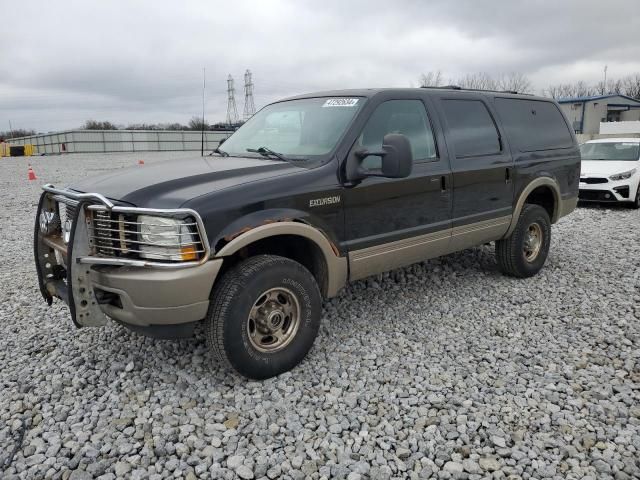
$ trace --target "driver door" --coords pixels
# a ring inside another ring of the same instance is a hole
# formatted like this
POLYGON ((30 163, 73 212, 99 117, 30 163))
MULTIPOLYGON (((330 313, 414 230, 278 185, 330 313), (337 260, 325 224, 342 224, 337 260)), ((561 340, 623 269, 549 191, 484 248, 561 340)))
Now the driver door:
MULTIPOLYGON (((413 164, 412 173, 406 178, 397 179, 374 177, 368 177, 344 191, 346 245, 349 251, 350 279, 354 280, 446 253, 450 241, 452 196, 451 191, 451 172, 443 138, 436 130, 423 100, 418 98, 405 98, 382 101, 373 111, 353 146, 351 152, 364 148, 370 151, 380 151, 384 135, 391 133, 400 133, 407 137, 411 145, 413 164)), ((370 156, 361 162, 364 169, 380 169, 381 157, 370 156)))

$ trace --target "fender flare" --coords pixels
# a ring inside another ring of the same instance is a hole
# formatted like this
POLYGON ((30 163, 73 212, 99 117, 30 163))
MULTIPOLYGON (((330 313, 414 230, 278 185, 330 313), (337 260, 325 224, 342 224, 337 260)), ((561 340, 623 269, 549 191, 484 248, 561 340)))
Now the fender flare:
POLYGON ((537 188, 543 186, 549 187, 553 193, 554 197, 554 204, 553 215, 551 219, 552 224, 557 222, 560 216, 562 201, 559 185, 555 179, 546 176, 536 178, 529 183, 522 191, 519 196, 513 211, 511 223, 508 230, 504 236, 505 239, 510 236, 516 227, 520 214, 524 206, 526 200, 530 193, 537 188))
POLYGON ((346 283, 348 275, 348 266, 347 259, 338 255, 337 250, 321 231, 305 223, 290 221, 280 221, 258 226, 247 231, 233 239, 216 252, 215 257, 224 257, 233 255, 241 249, 257 241, 267 238, 280 235, 290 235, 302 237, 314 243, 322 253, 327 269, 327 281, 326 294, 328 298, 335 296, 346 283))

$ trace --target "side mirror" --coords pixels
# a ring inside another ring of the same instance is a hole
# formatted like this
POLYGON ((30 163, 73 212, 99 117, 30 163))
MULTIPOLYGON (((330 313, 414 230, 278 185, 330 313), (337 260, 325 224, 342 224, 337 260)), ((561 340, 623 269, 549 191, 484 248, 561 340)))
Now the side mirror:
POLYGON ((358 150, 354 152, 347 162, 346 169, 346 175, 349 180, 359 180, 371 176, 394 178, 404 178, 409 176, 412 170, 413 162, 411 147, 409 140, 405 135, 399 134, 388 134, 383 137, 382 151, 371 151, 364 149, 358 150), (362 161, 369 156, 377 156, 381 157, 381 169, 377 170, 368 170, 362 168, 362 161))

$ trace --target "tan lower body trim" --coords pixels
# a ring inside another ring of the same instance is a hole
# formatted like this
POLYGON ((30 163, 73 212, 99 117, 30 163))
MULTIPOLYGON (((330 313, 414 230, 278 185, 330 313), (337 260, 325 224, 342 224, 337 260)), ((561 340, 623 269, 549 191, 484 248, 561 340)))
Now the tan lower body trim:
POLYGON ((454 252, 499 239, 506 233, 512 220, 512 216, 509 215, 498 218, 479 222, 462 226, 452 228, 452 235, 450 252, 454 252))
POLYGON ((567 199, 561 200, 559 206, 559 212, 558 219, 563 217, 569 214, 574 211, 577 206, 578 200, 578 196, 572 197, 567 199))
POLYGON ((327 268, 326 286, 321 284, 320 288, 328 298, 334 297, 346 283, 348 274, 348 264, 346 258, 340 257, 327 238, 321 231, 305 223, 288 221, 278 221, 257 226, 236 237, 223 247, 220 251, 216 252, 216 257, 223 257, 232 255, 252 243, 262 239, 279 235, 296 235, 312 241, 321 251, 327 268))
POLYGON ((356 280, 372 275, 457 251, 501 238, 509 227, 512 217, 508 215, 500 218, 484 221, 387 243, 354 251, 349 253, 350 280, 356 280))

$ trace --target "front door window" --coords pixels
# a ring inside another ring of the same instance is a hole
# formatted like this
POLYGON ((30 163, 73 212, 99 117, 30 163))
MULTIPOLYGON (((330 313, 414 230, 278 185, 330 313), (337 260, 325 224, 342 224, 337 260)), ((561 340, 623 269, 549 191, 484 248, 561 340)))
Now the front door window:
MULTIPOLYGON (((365 148, 370 151, 381 151, 383 139, 386 134, 393 133, 403 134, 408 138, 411 145, 414 162, 433 161, 438 157, 433 132, 423 103, 419 100, 391 100, 380 104, 370 117, 358 140, 358 148, 365 148)), ((381 157, 369 156, 363 162, 362 166, 366 169, 381 169, 381 157)))

